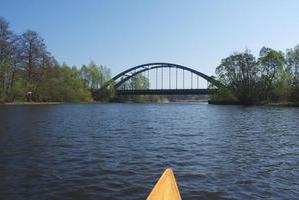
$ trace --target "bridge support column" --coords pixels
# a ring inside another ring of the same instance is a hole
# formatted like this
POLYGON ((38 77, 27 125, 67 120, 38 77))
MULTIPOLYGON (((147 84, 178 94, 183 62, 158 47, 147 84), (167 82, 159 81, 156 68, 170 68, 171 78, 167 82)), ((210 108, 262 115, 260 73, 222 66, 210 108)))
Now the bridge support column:
POLYGON ((183 89, 185 89, 185 72, 183 68, 183 89))
POLYGON ((176 89, 178 89, 177 86, 177 82, 178 74, 177 76, 178 68, 176 66, 176 89))

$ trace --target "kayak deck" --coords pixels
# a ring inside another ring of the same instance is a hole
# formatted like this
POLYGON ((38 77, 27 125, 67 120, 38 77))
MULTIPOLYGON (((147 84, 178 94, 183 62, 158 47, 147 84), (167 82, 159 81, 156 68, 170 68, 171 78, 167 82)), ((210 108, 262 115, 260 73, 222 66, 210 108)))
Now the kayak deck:
POLYGON ((172 169, 168 168, 169 169, 166 169, 158 181, 151 192, 147 198, 147 200, 181 200, 181 198, 180 194, 172 169))

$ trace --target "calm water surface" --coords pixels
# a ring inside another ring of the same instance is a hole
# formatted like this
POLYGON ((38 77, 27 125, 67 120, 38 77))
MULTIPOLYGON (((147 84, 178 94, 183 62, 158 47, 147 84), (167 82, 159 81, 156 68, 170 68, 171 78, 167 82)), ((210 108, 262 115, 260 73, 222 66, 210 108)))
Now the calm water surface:
POLYGON ((5 106, 0 106, 0 199, 104 199, 145 199, 162 172, 167 167, 173 167, 183 199, 299 199, 299 108, 221 106, 202 104, 101 104, 71 105, 5 106))

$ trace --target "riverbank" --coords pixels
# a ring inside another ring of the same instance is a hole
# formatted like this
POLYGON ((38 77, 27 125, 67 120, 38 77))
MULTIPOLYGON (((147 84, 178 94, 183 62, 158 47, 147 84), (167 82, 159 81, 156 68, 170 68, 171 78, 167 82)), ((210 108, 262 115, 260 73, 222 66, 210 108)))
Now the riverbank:
POLYGON ((299 103, 296 103, 289 102, 285 103, 271 103, 265 105, 280 107, 299 107, 299 103))
POLYGON ((266 106, 283 107, 299 107, 299 103, 291 102, 270 102, 266 103, 264 102, 253 104, 243 104, 238 102, 228 101, 213 101, 209 100, 208 103, 214 105, 236 105, 253 106, 266 106))
POLYGON ((299 103, 288 102, 274 103, 263 103, 247 105, 239 103, 240 102, 228 102, 208 101, 171 101, 164 99, 163 100, 157 101, 135 101, 131 100, 123 101, 119 101, 101 102, 97 101, 89 102, 12 102, 0 103, 0 105, 50 105, 69 104, 73 104, 71 103, 80 104, 89 104, 116 103, 129 103, 127 104, 134 103, 183 103, 187 102, 196 103, 207 103, 213 105, 224 105, 222 106, 229 105, 235 105, 254 106, 264 106, 283 107, 299 107, 299 103))
MULTIPOLYGON (((92 101, 90 102, 10 102, 0 103, 0 105, 51 105, 68 104, 96 104, 109 103, 111 102, 102 102, 96 101, 92 101)), ((112 101, 111 103, 113 103, 112 101)))
POLYGON ((53 105, 60 104, 64 104, 64 102, 8 102, 0 104, 1 105, 53 105))

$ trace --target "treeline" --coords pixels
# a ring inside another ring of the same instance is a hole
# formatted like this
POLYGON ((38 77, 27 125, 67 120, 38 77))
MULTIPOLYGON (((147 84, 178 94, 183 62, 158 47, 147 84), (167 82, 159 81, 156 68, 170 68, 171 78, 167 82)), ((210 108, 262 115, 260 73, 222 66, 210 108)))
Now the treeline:
MULTIPOLYGON (((10 28, 8 23, 5 19, 0 17, 0 102, 10 102, 31 100, 41 102, 83 102, 96 100, 97 101, 132 101, 136 102, 149 101, 159 101, 159 97, 155 96, 144 96, 114 97, 113 86, 108 89, 103 89, 107 81, 111 79, 111 70, 105 66, 98 65, 93 62, 80 68, 58 63, 48 50, 44 41, 37 32, 29 30, 20 35, 15 34, 10 28)), ((247 50, 244 52, 234 54, 226 58, 222 59, 221 63, 216 70, 217 79, 227 87, 220 88, 218 93, 212 97, 212 102, 226 104, 264 104, 276 102, 283 103, 299 103, 299 44, 295 48, 288 49, 284 52, 265 47, 261 48, 258 58, 257 58, 247 50)), ((145 77, 140 75, 132 78, 123 85, 126 89, 146 89, 150 87, 149 80, 145 77)))
MULTIPOLYGON (((120 86, 120 89, 128 90, 133 89, 149 89, 150 87, 150 82, 148 78, 147 77, 140 74, 137 74, 120 86)), ((121 102, 160 102, 161 100, 161 98, 159 96, 155 95, 132 95, 124 96, 118 95, 120 96, 114 96, 112 100, 111 98, 112 101, 121 102)))
POLYGON ((221 88, 218 94, 213 96, 212 102, 226 104, 243 104, 248 105, 257 104, 280 103, 299 103, 299 44, 296 47, 286 50, 286 52, 278 51, 270 48, 264 47, 260 50, 258 58, 257 58, 247 50, 244 52, 234 54, 226 58, 222 59, 221 64, 216 69, 217 79, 227 86, 227 88, 221 88))
POLYGON ((111 72, 109 68, 104 66, 99 66, 92 62, 88 65, 83 65, 80 69, 76 67, 71 67, 66 64, 59 64, 47 49, 46 45, 44 41, 37 32, 29 30, 20 35, 15 34, 10 28, 8 23, 5 19, 0 17, 0 102, 10 102, 31 100, 41 102, 84 102, 93 100, 93 91, 101 87, 111 76, 111 72), (30 99, 27 98, 30 93, 30 99))

